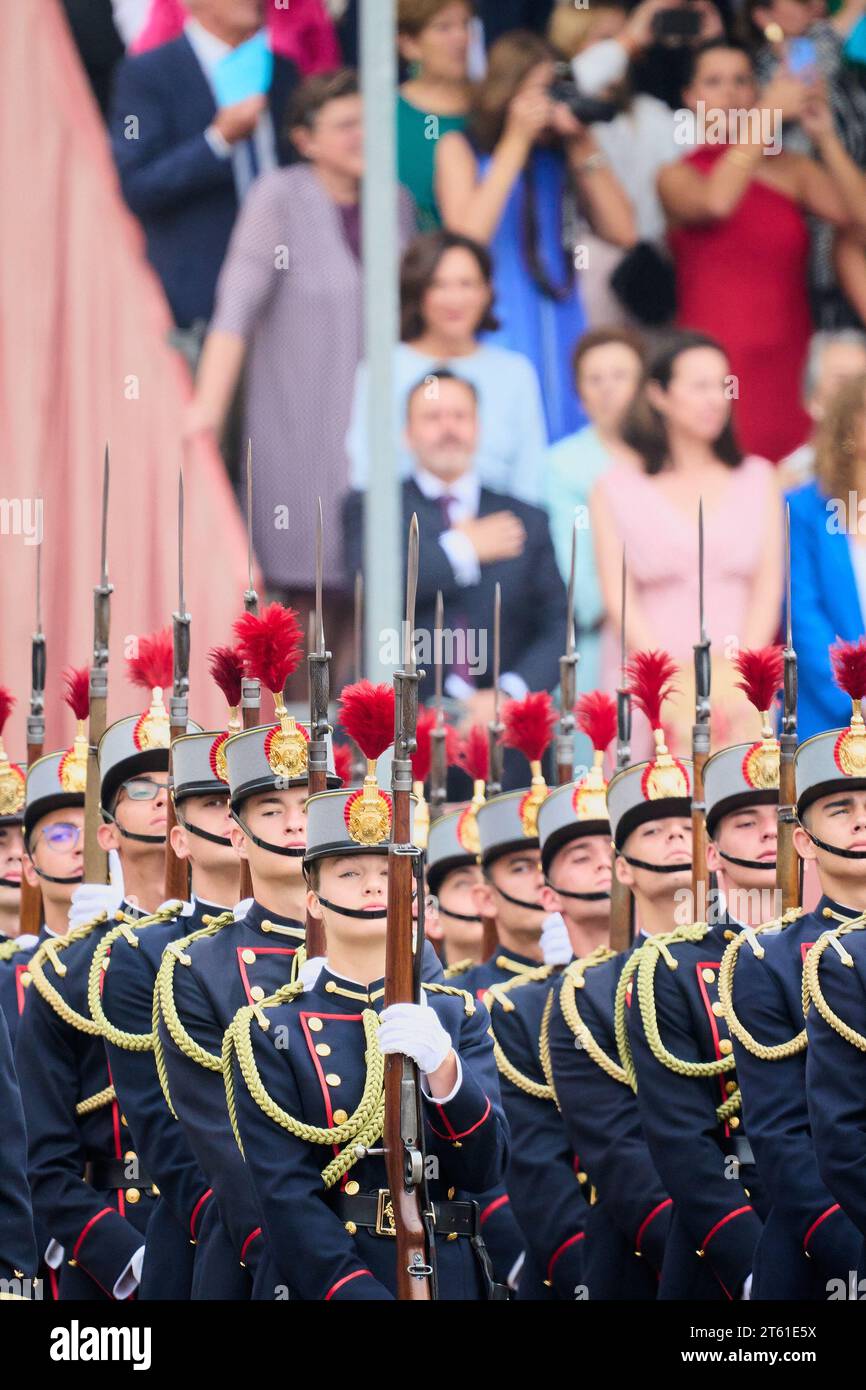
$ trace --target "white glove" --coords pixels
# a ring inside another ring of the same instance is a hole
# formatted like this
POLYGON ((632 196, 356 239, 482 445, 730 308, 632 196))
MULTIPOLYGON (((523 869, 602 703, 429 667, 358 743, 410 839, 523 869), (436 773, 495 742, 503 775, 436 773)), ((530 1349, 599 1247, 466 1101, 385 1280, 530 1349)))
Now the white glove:
POLYGON ((542 928, 541 947, 544 964, 553 967, 567 964, 572 960, 574 953, 563 917, 560 913, 554 913, 545 917, 542 928))
POLYGON ((750 1301, 753 1277, 752 1273, 750 1273, 745 1280, 740 1298, 741 1301, 750 1301))
POLYGON ((70 930, 91 921, 103 911, 109 917, 113 916, 123 900, 124 888, 122 869, 119 857, 115 850, 110 850, 108 856, 108 863, 110 880, 108 884, 82 883, 73 891, 68 916, 70 930))
POLYGON ((452 1042, 450 1036, 441 1023, 436 1012, 425 1004, 421 1005, 401 1003, 392 1005, 382 1011, 378 1036, 380 1049, 386 1055, 401 1053, 411 1058, 426 1075, 434 1073, 443 1063, 452 1049, 452 1042))
POLYGON ((304 961, 299 970, 298 977, 302 984, 305 991, 311 990, 315 985, 326 962, 325 957, 314 957, 304 961))

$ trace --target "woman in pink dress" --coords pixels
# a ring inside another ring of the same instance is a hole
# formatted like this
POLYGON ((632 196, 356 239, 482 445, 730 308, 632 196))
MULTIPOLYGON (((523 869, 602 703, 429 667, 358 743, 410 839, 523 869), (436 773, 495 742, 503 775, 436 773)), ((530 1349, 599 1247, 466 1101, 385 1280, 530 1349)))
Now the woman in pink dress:
MULTIPOLYGON (((712 747, 755 736, 754 712, 735 687, 737 677, 731 660, 741 649, 764 646, 773 640, 779 625, 782 594, 782 533, 781 502, 774 471, 765 459, 741 454, 732 426, 728 359, 717 343, 701 334, 680 332, 652 360, 622 433, 632 455, 601 476, 590 499, 591 525, 606 616, 602 634, 602 676, 605 689, 619 685, 621 563, 625 551, 627 570, 626 643, 628 651, 664 647, 681 663, 680 696, 671 703, 671 748, 681 756, 688 754, 694 711, 693 645, 699 640, 698 561, 698 510, 703 502, 705 622, 712 654, 712 747)), ((650 752, 649 732, 635 721, 632 753, 637 759, 650 752)))

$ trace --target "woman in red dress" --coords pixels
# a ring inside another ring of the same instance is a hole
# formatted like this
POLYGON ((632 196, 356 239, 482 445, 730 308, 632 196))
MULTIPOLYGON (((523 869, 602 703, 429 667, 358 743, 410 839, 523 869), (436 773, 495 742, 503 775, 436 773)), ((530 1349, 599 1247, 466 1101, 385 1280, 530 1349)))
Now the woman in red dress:
POLYGON ((695 148, 678 163, 664 167, 659 176, 659 192, 669 220, 669 242, 676 270, 678 324, 714 336, 726 350, 732 370, 731 392, 739 436, 746 450, 776 461, 801 444, 810 432, 810 422, 801 405, 801 378, 812 328, 808 296, 809 213, 866 236, 866 179, 841 145, 821 87, 782 71, 759 96, 751 60, 745 51, 719 38, 697 48, 684 99, 694 115, 695 148), (781 121, 798 120, 819 151, 822 163, 782 149, 781 121))

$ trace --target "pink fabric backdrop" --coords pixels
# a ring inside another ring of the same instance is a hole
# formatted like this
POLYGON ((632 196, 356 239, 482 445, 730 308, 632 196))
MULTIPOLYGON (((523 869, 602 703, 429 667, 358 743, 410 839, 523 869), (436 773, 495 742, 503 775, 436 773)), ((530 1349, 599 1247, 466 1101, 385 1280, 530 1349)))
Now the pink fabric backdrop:
MULTIPOLYGON (((106 439, 111 446, 112 482, 109 521, 109 574, 115 586, 111 617, 109 720, 141 709, 139 694, 125 680, 124 640, 169 623, 176 604, 176 503, 183 404, 189 392, 188 372, 165 342, 171 319, 159 284, 145 261, 141 232, 122 202, 105 134, 59 4, 54 0, 19 0, 0 6, 0 499, 43 499, 43 623, 47 641, 46 752, 71 741, 73 717, 61 700, 61 672, 66 665, 90 663, 93 585, 97 581, 102 457, 106 439)), ((184 460, 186 495, 186 590, 192 620, 191 715, 210 728, 225 723, 224 702, 206 672, 206 650, 227 640, 247 583, 245 527, 217 451, 199 445, 184 460)), ((19 699, 4 739, 11 758, 23 759, 35 597, 36 548, 10 532, 10 510, 0 510, 0 679, 19 699)))

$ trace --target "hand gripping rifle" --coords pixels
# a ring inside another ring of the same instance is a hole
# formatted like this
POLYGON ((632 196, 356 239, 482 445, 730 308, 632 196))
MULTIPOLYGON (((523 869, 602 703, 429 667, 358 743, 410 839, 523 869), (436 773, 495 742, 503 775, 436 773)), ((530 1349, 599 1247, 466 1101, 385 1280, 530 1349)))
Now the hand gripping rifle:
POLYGON ((793 842, 793 833, 796 823, 796 789, 794 759, 797 746, 797 658, 792 639, 792 609, 790 531, 790 510, 786 505, 785 548, 786 641, 784 652, 784 692, 783 713, 780 737, 780 773, 777 856, 777 889, 781 896, 782 911, 799 906, 801 898, 801 863, 793 842))
MULTIPOLYGON (((411 755, 415 745, 419 679, 414 650, 414 620, 418 572, 419 538, 417 516, 413 516, 409 533, 406 599, 402 669, 394 673, 395 733, 392 767, 393 818, 388 860, 388 902, 384 1005, 419 1001, 423 937, 423 880, 420 851, 410 842, 411 755), (413 921, 413 892, 417 888, 418 922, 413 921)), ((397 1293, 400 1300, 429 1301, 434 1295, 434 1240, 424 1188, 423 1126, 418 1071, 415 1063, 401 1053, 386 1057, 384 1139, 386 1166, 395 1225, 397 1264, 397 1293)))
MULTIPOLYGON (((253 583, 252 507, 253 503, 252 455, 251 440, 248 440, 246 467, 246 484, 248 587, 244 594, 244 611, 257 617, 259 610, 259 599, 253 583)), ((261 701, 261 683, 257 678, 245 675, 242 682, 241 701, 241 713, 243 729, 257 727, 261 721, 260 709, 261 701)), ((244 859, 240 863, 240 874, 239 891, 241 900, 253 897, 251 873, 248 860, 244 859)))
MULTIPOLYGON (((626 589, 627 585, 626 556, 623 550, 621 574, 621 598, 620 685, 617 690, 617 717, 616 772, 623 771, 631 762, 630 742, 631 736, 631 698, 626 682, 626 589)), ((613 861, 612 866, 610 922, 610 945, 612 950, 619 952, 626 950, 631 944, 633 933, 633 898, 629 888, 620 883, 616 871, 616 851, 612 848, 613 861)))
MULTIPOLYGON (((41 617, 41 562, 42 548, 40 544, 36 553, 36 629, 32 635, 31 648, 31 686, 30 703, 26 729, 27 739, 27 765, 32 766, 43 754, 45 731, 44 704, 44 691, 46 672, 46 646, 41 617)), ((42 905, 39 885, 32 886, 22 876, 20 894, 20 934, 38 935, 42 922, 42 905)))
MULTIPOLYGON (((189 714, 190 615, 186 610, 184 584, 184 486, 182 464, 179 471, 178 494, 178 607, 173 616, 173 688, 170 703, 170 740, 172 745, 177 738, 186 734, 189 714)), ((188 861, 179 859, 172 846, 171 831, 177 822, 173 788, 169 795, 166 826, 164 897, 185 902, 190 894, 188 861)), ((173 759, 170 752, 170 766, 173 772, 173 759)))
POLYGON ((710 642, 705 629, 704 598, 704 534, 702 500, 698 512, 699 544, 699 641, 694 646, 695 693, 695 721, 692 728, 693 787, 692 792, 692 880, 693 918, 704 920, 708 903, 709 874, 707 867, 707 834, 705 814, 704 769, 710 753, 710 696, 711 674, 710 642))
MULTIPOLYGON (((310 740, 307 748, 308 792, 310 796, 327 790, 327 738, 331 731, 329 720, 330 685, 329 680, 331 653, 326 650, 323 623, 323 515, 321 498, 317 500, 316 539, 315 604, 313 641, 308 656, 310 692, 310 740)), ((323 923, 310 916, 308 911, 306 918, 306 950, 308 958, 325 955, 326 947, 323 923)))
MULTIPOLYGON (((494 593, 493 646, 493 678, 494 710, 493 719, 488 725, 489 772, 487 786, 488 799, 502 792, 504 751, 501 739, 504 729, 500 714, 500 692, 499 688, 501 653, 501 587, 497 581, 494 593)), ((496 916, 483 915, 482 960, 487 960, 497 951, 499 944, 496 916)))
POLYGON ((563 785, 572 781, 574 776, 574 749, 575 723, 574 708, 576 700, 576 678, 579 655, 576 650, 574 612, 578 519, 576 513, 573 524, 570 572, 567 602, 566 633, 566 649, 560 660, 560 714, 556 740, 556 767, 558 784, 563 785))
POLYGON ((97 837, 100 820, 101 792, 97 748, 107 726, 108 658, 110 619, 110 598, 113 588, 108 579, 107 556, 107 529, 110 471, 109 448, 105 447, 102 498, 100 582, 94 589, 93 651, 89 682, 88 758, 85 797, 84 880, 91 883, 107 883, 107 854, 100 848, 97 837))
POLYGON ((431 747, 429 814, 431 822, 436 820, 443 814, 447 793, 447 765, 446 730, 443 706, 443 657, 442 648, 443 636, 444 608, 442 592, 437 591, 434 622, 434 672, 435 694, 434 699, 435 723, 430 735, 431 747))

